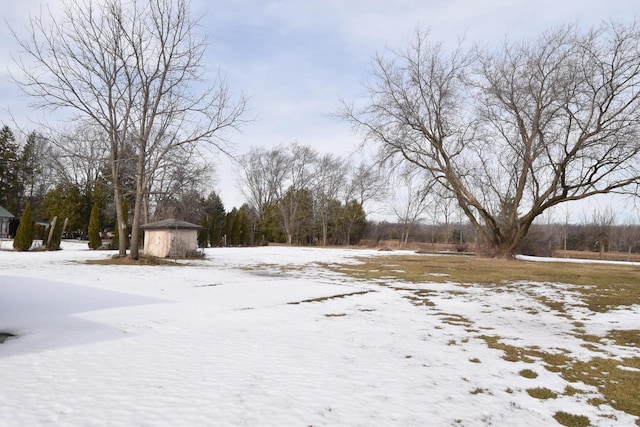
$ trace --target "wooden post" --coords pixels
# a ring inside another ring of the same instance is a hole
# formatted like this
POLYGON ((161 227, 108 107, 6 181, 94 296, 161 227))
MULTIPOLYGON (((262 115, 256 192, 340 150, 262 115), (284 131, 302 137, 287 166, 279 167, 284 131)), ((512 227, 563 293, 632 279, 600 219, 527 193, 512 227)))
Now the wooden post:
POLYGON ((65 232, 68 222, 68 218, 65 218, 65 221, 64 221, 61 233, 61 239, 65 232))
POLYGON ((57 220, 57 216, 54 216, 53 220, 51 221, 49 234, 47 240, 46 248, 49 249, 51 244, 51 242, 53 235, 55 227, 57 220))

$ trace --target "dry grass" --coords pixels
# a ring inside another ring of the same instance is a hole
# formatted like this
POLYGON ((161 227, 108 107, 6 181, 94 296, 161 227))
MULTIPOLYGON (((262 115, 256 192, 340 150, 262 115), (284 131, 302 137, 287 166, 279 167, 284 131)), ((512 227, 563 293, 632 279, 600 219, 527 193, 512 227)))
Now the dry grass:
POLYGON ((550 390, 550 389, 538 387, 539 388, 526 389, 527 393, 532 397, 538 399, 544 400, 549 399, 553 399, 557 398, 558 394, 550 390))
MULTIPOLYGON (((433 308, 434 304, 430 299, 437 293, 432 290, 412 290, 401 283, 455 283, 461 286, 485 286, 504 292, 520 289, 528 283, 560 283, 569 285, 573 296, 577 296, 591 312, 604 312, 625 308, 640 303, 640 266, 607 264, 561 263, 548 263, 499 260, 460 255, 442 255, 405 254, 361 259, 362 264, 356 265, 327 267, 356 278, 372 281, 405 292, 413 304, 433 308)), ((574 326, 574 336, 584 342, 584 346, 602 355, 587 361, 576 360, 568 350, 558 349, 547 351, 534 347, 520 347, 505 343, 500 336, 476 334, 475 338, 483 339, 489 347, 503 351, 503 360, 530 363, 556 373, 576 387, 567 386, 562 395, 581 393, 580 384, 595 386, 602 397, 588 399, 589 403, 596 406, 605 403, 618 410, 640 417, 640 358, 615 359, 606 352, 607 345, 615 345, 636 350, 640 348, 640 330, 612 330, 605 337, 585 334, 584 324, 571 318, 571 313, 565 302, 531 293, 531 298, 546 306, 558 316, 566 317, 574 326)), ((465 327, 468 334, 475 325, 469 318, 453 313, 434 312, 443 323, 465 327)), ((559 412, 554 416, 560 424, 570 426, 589 425, 589 419, 583 416, 559 412)), ((533 398, 548 399, 557 397, 558 393, 541 387, 526 390, 533 398)), ((519 374, 535 381, 536 373, 530 369, 524 369, 519 374)), ((449 345, 457 345, 457 340, 450 340, 449 345)), ((478 388, 471 393, 481 392, 478 388)), ((640 426, 640 418, 635 423, 640 426)))
POLYGON ((387 257, 365 258, 360 260, 363 264, 349 267, 369 278, 379 278, 385 276, 401 276, 402 280, 420 282, 429 281, 434 282, 489 283, 513 282, 531 280, 539 282, 558 282, 579 285, 590 285, 601 286, 617 282, 622 285, 637 285, 640 274, 640 266, 593 263, 589 264, 560 262, 548 263, 495 259, 458 255, 430 255, 416 254, 387 257), (403 274, 397 274, 400 269, 403 274))
POLYGON ((538 377, 538 374, 534 371, 530 369, 524 369, 519 372, 519 373, 522 377, 530 379, 534 379, 538 377))
POLYGON ((555 413, 554 417, 558 423, 564 426, 571 427, 587 427, 591 425, 588 417, 580 415, 574 415, 563 411, 559 411, 555 413))
MULTIPOLYGON (((593 311, 603 312, 615 307, 632 305, 640 302, 640 266, 608 264, 556 263, 548 263, 479 258, 472 256, 448 255, 424 255, 416 254, 361 259, 362 264, 345 266, 332 266, 331 268, 361 279, 389 282, 395 280, 414 282, 452 282, 462 284, 484 284, 489 285, 519 282, 545 282, 570 284, 578 286, 589 309, 593 311)), ((546 304, 555 310, 563 310, 562 303, 547 301, 546 304)))
MULTIPOLYGON (((592 359, 588 361, 573 361, 562 369, 562 377, 571 382, 580 382, 597 387, 604 397, 605 401, 614 408, 640 417, 640 357, 619 360, 601 357, 592 359)), ((595 401, 591 404, 603 403, 595 401)))

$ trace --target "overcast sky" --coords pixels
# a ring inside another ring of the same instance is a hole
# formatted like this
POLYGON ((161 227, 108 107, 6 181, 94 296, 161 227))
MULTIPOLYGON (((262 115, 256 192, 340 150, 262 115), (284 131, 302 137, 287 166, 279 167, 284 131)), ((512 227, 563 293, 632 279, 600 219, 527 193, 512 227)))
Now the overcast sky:
MULTIPOLYGON (((506 37, 517 40, 534 36, 546 29, 564 24, 576 24, 586 27, 611 19, 629 22, 640 14, 640 3, 635 0, 244 0, 191 0, 194 16, 201 16, 201 29, 208 34, 207 64, 213 70, 221 69, 233 91, 249 97, 250 115, 257 119, 246 126, 241 134, 229 135, 235 144, 235 153, 242 154, 252 146, 267 146, 295 142, 313 146, 320 151, 346 155, 355 149, 359 142, 349 125, 333 118, 340 99, 355 100, 363 93, 362 84, 367 78, 372 56, 389 48, 403 48, 416 28, 430 29, 433 39, 454 43, 463 35, 468 42, 499 43, 506 37)), ((0 78, 0 122, 12 126, 8 112, 9 108, 20 126, 29 128, 28 119, 37 115, 25 108, 26 102, 7 79, 7 70, 11 65, 10 54, 18 54, 12 37, 5 25, 0 25, 0 60, 3 65, 0 78)), ((22 31, 30 13, 38 14, 42 4, 58 9, 63 1, 19 0, 2 0, 2 15, 17 32, 22 31)), ((234 178, 229 179, 230 168, 219 170, 216 187, 228 209, 243 203, 234 178)))

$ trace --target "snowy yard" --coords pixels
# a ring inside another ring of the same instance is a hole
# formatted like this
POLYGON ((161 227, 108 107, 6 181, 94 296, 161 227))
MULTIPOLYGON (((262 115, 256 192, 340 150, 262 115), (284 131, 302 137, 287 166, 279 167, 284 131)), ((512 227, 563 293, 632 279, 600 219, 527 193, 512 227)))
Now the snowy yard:
MULTIPOLYGON (((0 345, 0 360, 3 376, 0 386, 0 426, 107 426, 118 425, 159 426, 229 425, 268 426, 351 425, 360 426, 526 426, 559 425, 554 416, 558 411, 585 416, 596 426, 632 426, 637 418, 605 404, 594 405, 587 402, 599 396, 595 387, 566 382, 561 376, 536 364, 503 360, 503 351, 489 347, 481 335, 500 336, 505 342, 555 351, 569 351, 577 360, 595 357, 594 351, 571 333, 573 326, 565 316, 541 306, 532 293, 571 302, 574 297, 570 287, 562 284, 527 285, 520 291, 445 283, 395 283, 383 286, 380 282, 360 280, 327 269, 322 265, 356 263, 356 257, 395 257, 403 253, 362 250, 273 247, 209 249, 205 260, 192 261, 189 266, 116 266, 84 264, 85 259, 104 259, 112 253, 87 251, 85 242, 63 242, 64 251, 25 253, 0 251, 0 331, 17 334, 0 345), (552 399, 535 399, 526 390, 533 388, 549 389, 559 395, 552 399), (428 291, 430 304, 414 304, 411 297, 428 291), (562 394, 568 384, 582 391, 572 395, 562 394), (520 371, 533 370, 538 377, 528 379, 520 371)), ((611 329, 639 329, 640 305, 606 313, 592 313, 576 301, 569 305, 573 319, 579 319, 587 334, 602 335, 611 329)), ((638 357, 637 348, 613 345, 607 350, 620 358, 638 357)))

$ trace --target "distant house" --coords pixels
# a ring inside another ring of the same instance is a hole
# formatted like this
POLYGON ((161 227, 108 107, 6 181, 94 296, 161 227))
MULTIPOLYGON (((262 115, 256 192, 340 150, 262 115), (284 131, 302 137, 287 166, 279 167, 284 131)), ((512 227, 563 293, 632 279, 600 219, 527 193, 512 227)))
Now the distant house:
POLYGON ((15 217, 11 213, 1 206, 0 207, 0 238, 4 238, 8 237, 10 220, 14 218, 15 217))
POLYGON ((193 224, 188 222, 174 219, 167 219, 157 222, 146 224, 140 227, 144 230, 144 254, 164 258, 185 258, 193 256, 197 251, 198 246, 197 239, 198 230, 203 228, 199 225, 193 224))

